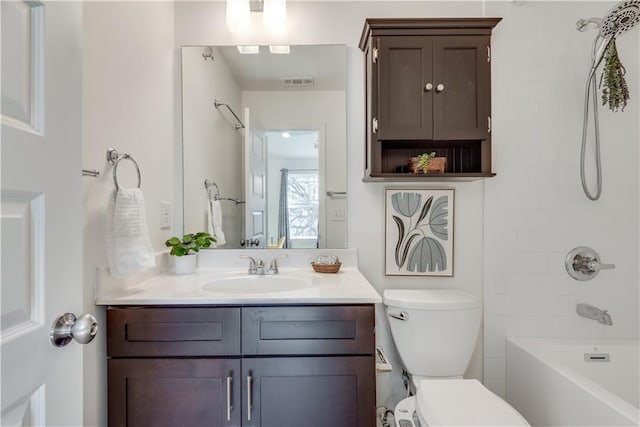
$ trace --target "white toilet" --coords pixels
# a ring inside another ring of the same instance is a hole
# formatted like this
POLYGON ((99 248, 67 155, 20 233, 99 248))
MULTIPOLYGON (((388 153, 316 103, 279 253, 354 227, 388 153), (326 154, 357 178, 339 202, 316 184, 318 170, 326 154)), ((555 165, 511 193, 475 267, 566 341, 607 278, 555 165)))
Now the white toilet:
POLYGON ((404 366, 411 378, 411 388, 416 394, 399 402, 394 413, 397 427, 454 426, 464 425, 469 426, 529 426, 525 419, 506 402, 491 392, 476 380, 464 380, 462 376, 468 365, 474 349, 481 321, 481 303, 475 296, 458 290, 384 290, 383 298, 393 338, 404 366))

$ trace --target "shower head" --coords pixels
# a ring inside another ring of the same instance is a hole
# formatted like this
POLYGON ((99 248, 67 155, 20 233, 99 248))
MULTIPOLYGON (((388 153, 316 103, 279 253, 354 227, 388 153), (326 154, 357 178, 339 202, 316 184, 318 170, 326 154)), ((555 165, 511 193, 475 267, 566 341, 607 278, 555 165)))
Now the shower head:
POLYGON ((612 35, 612 36, 616 37, 630 30, 640 22, 640 0, 628 0, 619 3, 611 9, 603 19, 600 28, 600 35, 604 37, 612 35))

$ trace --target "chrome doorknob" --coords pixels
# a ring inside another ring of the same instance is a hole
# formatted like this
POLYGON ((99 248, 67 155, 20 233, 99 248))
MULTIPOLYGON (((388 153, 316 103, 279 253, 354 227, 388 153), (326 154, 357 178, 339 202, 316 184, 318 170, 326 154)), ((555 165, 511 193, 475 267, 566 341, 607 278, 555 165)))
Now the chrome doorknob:
POLYGON ((445 88, 444 84, 438 84, 436 87, 436 91, 438 92, 442 92, 445 88))
POLYGON ((433 89, 433 85, 430 81, 429 83, 426 83, 425 87, 425 91, 429 92, 430 91, 433 89))
POLYGON ((96 337, 98 326, 97 321, 93 315, 89 314, 85 314, 78 317, 71 313, 65 313, 57 318, 54 322, 51 329, 50 338, 52 345, 59 347, 63 347, 70 343, 73 338, 80 344, 86 344, 92 341, 96 337))

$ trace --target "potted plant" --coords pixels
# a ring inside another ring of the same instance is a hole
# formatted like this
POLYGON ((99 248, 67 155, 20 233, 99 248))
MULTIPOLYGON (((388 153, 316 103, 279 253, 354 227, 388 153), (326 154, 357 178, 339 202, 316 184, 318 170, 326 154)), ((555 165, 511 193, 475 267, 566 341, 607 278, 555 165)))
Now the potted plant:
POLYGON ((429 172, 433 172, 444 173, 446 169, 446 157, 436 157, 436 152, 432 152, 428 153, 424 153, 414 157, 411 157, 409 167, 410 171, 417 174, 420 173, 426 174, 429 172))
POLYGON ((204 232, 199 232, 194 234, 186 234, 181 239, 177 237, 172 237, 165 242, 165 246, 172 248, 169 254, 174 256, 174 272, 177 274, 189 274, 194 272, 196 268, 196 254, 202 248, 209 248, 216 239, 208 233, 204 232))

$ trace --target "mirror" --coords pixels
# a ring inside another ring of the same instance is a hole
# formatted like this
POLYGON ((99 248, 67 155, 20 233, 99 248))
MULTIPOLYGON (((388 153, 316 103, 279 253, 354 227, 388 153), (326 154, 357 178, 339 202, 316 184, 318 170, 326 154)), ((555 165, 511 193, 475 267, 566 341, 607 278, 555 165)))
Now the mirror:
POLYGON ((219 237, 224 236, 224 243, 218 248, 346 248, 346 47, 342 45, 291 45, 288 53, 274 53, 286 48, 281 46, 256 46, 257 53, 241 53, 237 46, 182 47, 183 195, 183 232, 187 233, 208 230, 219 237))

